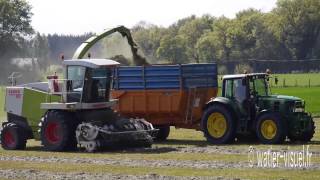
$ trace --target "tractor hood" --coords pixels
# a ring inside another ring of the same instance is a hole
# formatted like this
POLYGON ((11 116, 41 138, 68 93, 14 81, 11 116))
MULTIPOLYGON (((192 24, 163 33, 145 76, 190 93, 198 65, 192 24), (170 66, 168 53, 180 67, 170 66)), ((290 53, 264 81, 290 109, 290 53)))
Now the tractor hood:
POLYGON ((291 101, 289 100, 294 101, 298 101, 303 99, 294 96, 280 95, 272 95, 268 97, 271 97, 269 98, 277 99, 281 99, 291 101))
POLYGON ((258 98, 262 100, 266 101, 264 100, 271 101, 280 101, 284 102, 287 101, 285 102, 292 101, 290 102, 302 101, 302 99, 294 96, 280 95, 271 95, 269 96, 261 96, 258 98))

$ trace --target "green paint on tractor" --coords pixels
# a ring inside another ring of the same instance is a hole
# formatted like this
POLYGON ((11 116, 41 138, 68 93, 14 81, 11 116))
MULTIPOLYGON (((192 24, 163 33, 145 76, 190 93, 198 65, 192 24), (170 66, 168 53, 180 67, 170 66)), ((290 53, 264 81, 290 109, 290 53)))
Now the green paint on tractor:
POLYGON ((61 98, 60 96, 50 94, 46 92, 40 91, 35 89, 25 88, 24 91, 22 109, 22 117, 28 119, 28 123, 31 128, 33 132, 33 135, 35 139, 39 139, 39 131, 38 133, 39 125, 39 121, 44 115, 46 111, 45 109, 41 109, 40 107, 41 103, 50 102, 59 102, 61 98))

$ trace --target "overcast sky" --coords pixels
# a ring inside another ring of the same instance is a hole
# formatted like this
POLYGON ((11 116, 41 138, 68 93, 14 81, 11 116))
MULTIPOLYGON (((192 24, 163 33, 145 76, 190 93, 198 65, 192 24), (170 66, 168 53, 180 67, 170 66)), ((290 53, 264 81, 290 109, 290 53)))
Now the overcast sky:
POLYGON ((47 34, 47 33, 70 34, 81 34, 87 32, 100 32, 105 29, 114 27, 118 25, 124 25, 130 28, 131 27, 141 21, 163 26, 167 26, 175 22, 179 19, 189 16, 193 14, 200 16, 204 14, 210 14, 214 16, 220 16, 222 15, 233 18, 238 11, 252 7, 263 11, 264 12, 270 11, 276 5, 276 0, 112 0, 28 0, 33 8, 32 24, 36 31, 47 34))

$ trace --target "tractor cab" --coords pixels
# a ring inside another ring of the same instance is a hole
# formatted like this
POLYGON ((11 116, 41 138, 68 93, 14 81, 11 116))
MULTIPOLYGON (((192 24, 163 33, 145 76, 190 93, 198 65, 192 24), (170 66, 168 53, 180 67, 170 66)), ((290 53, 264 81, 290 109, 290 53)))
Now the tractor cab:
POLYGON ((223 77, 223 87, 222 96, 229 99, 235 103, 243 116, 250 119, 255 117, 256 106, 254 104, 258 102, 259 97, 264 97, 269 95, 269 91, 268 84, 269 75, 264 73, 256 73, 252 74, 245 74, 231 75, 227 75, 223 77))
POLYGON ((62 62, 65 66, 65 75, 66 79, 58 79, 56 76, 49 78, 49 90, 52 95, 60 96, 60 102, 52 102, 42 103, 42 107, 46 109, 53 105, 58 107, 58 109, 64 109, 69 107, 79 109, 84 109, 103 108, 112 106, 116 100, 110 100, 109 96, 112 80, 111 76, 113 67, 120 64, 116 61, 104 59, 80 59, 78 60, 66 60, 62 62))

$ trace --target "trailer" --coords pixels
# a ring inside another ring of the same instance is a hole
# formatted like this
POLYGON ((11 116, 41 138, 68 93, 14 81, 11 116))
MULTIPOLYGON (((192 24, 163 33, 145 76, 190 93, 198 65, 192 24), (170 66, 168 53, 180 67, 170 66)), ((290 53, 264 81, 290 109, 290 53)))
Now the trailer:
POLYGON ((212 98, 217 96, 218 89, 217 76, 217 65, 214 63, 209 63, 205 64, 191 64, 169 65, 135 66, 122 66, 114 69, 113 78, 113 89, 111 93, 112 97, 119 100, 115 108, 119 112, 124 116, 129 117, 136 117, 143 118, 152 123, 159 130, 157 138, 160 140, 166 139, 169 133, 169 126, 174 126, 180 128, 190 128, 200 130, 200 124, 204 106, 212 98))

